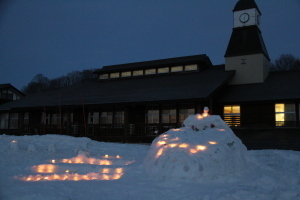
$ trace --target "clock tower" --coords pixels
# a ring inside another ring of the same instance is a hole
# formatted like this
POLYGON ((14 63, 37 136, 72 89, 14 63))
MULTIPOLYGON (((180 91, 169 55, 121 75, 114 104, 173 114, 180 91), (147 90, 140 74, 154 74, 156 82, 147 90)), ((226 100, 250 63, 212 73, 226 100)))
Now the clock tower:
POLYGON ((235 6, 233 10, 234 21, 233 22, 233 29, 232 33, 225 55, 225 70, 235 70, 235 75, 230 84, 234 85, 241 84, 261 83, 265 80, 269 73, 270 61, 269 56, 264 43, 261 33, 260 21, 261 13, 257 5, 254 0, 239 0, 235 6))

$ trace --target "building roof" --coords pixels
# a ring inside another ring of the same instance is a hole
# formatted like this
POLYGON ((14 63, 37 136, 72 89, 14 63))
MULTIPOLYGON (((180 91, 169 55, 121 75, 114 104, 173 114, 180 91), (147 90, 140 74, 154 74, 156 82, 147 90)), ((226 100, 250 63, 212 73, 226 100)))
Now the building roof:
POLYGON ((24 97, 22 96, 27 96, 19 90, 9 83, 4 83, 6 84, 0 84, 0 90, 5 89, 9 89, 21 96, 24 97))
POLYGON ((94 105, 118 103, 133 103, 175 100, 198 99, 203 99, 208 98, 222 86, 225 85, 234 74, 234 71, 225 71, 223 66, 210 67, 205 70, 197 72, 181 73, 172 73, 164 75, 157 75, 127 78, 128 79, 116 79, 108 81, 96 81, 95 79, 81 82, 68 87, 50 90, 30 95, 26 97, 16 101, 1 105, 0 106, 0 110, 9 110, 13 108, 25 108, 49 106, 56 106, 60 105, 65 106, 77 106, 83 103, 86 105, 94 105))
POLYGON ((269 57, 267 50, 260 31, 257 27, 258 26, 247 26, 249 27, 235 28, 234 27, 227 49, 225 55, 225 57, 231 57, 236 56, 247 55, 263 53, 266 57, 266 58, 270 60, 269 57))
POLYGON ((235 6, 233 11, 237 11, 249 9, 254 8, 256 8, 260 14, 261 14, 261 13, 257 5, 254 0, 239 0, 235 6))
POLYGON ((238 102, 241 103, 245 102, 266 101, 278 101, 276 102, 285 101, 292 101, 300 99, 300 86, 299 82, 300 78, 300 71, 282 71, 278 72, 271 72, 267 78, 264 83, 251 84, 239 85, 233 85, 229 86, 225 89, 223 95, 217 100, 220 102, 227 103, 225 102, 232 103, 238 102))
POLYGON ((95 72, 93 73, 99 73, 111 71, 122 70, 132 69, 141 68, 158 67, 156 66, 162 67, 167 66, 171 66, 185 64, 190 64, 203 63, 207 66, 212 66, 212 64, 209 58, 209 57, 204 54, 200 54, 202 55, 198 55, 179 57, 165 59, 155 60, 140 62, 131 63, 115 65, 105 66, 101 69, 93 71, 95 72))

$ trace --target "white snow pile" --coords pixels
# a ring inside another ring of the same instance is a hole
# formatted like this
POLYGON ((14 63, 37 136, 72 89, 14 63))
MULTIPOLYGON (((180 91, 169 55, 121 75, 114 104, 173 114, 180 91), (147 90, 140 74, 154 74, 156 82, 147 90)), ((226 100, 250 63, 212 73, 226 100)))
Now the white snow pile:
POLYGON ((144 163, 145 171, 152 177, 164 180, 165 179, 205 180, 216 180, 222 178, 228 177, 234 174, 240 174, 246 171, 252 160, 246 148, 225 122, 220 117, 215 115, 205 117, 199 114, 190 116, 185 120, 182 128, 176 129, 171 129, 158 137, 153 141, 150 149, 144 163))

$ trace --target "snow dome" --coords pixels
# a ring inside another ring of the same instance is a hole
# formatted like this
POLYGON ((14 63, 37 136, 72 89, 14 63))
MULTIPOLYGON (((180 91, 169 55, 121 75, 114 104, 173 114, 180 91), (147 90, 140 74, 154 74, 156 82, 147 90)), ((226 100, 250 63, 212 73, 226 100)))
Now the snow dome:
POLYGON ((224 178, 233 174, 243 173, 248 166, 250 158, 246 148, 225 122, 220 117, 215 115, 209 116, 207 110, 201 115, 199 114, 190 116, 183 122, 183 127, 176 129, 171 129, 158 137, 152 142, 151 147, 144 162, 144 167, 147 173, 152 177, 160 179, 176 179, 199 180, 214 180, 220 178, 224 178))

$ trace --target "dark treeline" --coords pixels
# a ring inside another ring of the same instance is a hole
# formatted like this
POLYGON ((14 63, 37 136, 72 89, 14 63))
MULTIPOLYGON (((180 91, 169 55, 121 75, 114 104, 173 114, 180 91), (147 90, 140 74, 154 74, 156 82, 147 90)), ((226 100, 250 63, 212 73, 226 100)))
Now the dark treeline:
POLYGON ((271 66, 270 70, 273 71, 289 71, 293 70, 294 71, 300 71, 300 59, 290 54, 283 54, 277 59, 273 61, 275 62, 271 62, 271 66))
POLYGON ((57 78, 49 79, 42 74, 39 74, 35 75, 33 79, 25 86, 21 89, 22 92, 26 94, 31 94, 39 92, 48 89, 58 88, 61 87, 65 87, 81 81, 81 80, 86 79, 94 78, 96 74, 93 74, 93 70, 85 70, 81 71, 73 71, 69 73, 66 75, 61 76, 57 78))

